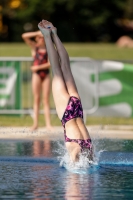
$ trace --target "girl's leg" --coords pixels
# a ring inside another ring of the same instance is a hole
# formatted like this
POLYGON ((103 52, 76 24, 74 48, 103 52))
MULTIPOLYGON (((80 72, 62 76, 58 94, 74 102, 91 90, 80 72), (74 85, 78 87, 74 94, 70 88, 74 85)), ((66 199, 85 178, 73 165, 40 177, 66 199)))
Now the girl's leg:
POLYGON ((34 116, 33 121, 34 119, 33 126, 31 128, 32 131, 37 129, 38 127, 38 121, 39 111, 40 99, 41 85, 41 81, 39 76, 37 75, 39 74, 33 73, 32 76, 32 89, 34 101, 33 104, 34 115, 33 118, 34 116))
POLYGON ((62 43, 57 35, 57 31, 56 33, 55 28, 52 27, 52 37, 58 52, 60 59, 61 67, 63 74, 64 79, 67 87, 68 92, 70 95, 71 96, 75 96, 79 98, 79 96, 75 82, 70 68, 70 63, 68 54, 62 43))
POLYGON ((49 101, 50 95, 50 84, 51 80, 50 79, 50 75, 47 75, 43 81, 42 84, 43 101, 44 108, 45 114, 44 114, 45 116, 46 128, 49 130, 53 129, 52 128, 50 120, 50 105, 49 101))
POLYGON ((69 95, 65 84, 62 72, 60 65, 59 58, 58 54, 55 48, 51 38, 51 32, 50 30, 45 28, 42 23, 39 23, 39 28, 44 36, 46 47, 49 59, 51 64, 53 75, 52 88, 53 96, 56 108, 57 113, 60 119, 62 119, 63 114, 69 99, 69 95))

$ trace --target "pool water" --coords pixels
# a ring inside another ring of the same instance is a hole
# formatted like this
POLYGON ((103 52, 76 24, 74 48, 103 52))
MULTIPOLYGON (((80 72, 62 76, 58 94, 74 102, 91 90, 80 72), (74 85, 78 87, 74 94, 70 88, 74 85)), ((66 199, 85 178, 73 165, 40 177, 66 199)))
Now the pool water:
POLYGON ((54 199, 82 200, 105 199, 103 200, 110 199, 133 199, 133 141, 123 140, 95 140, 94 143, 97 159, 97 164, 92 164, 86 169, 79 168, 79 170, 67 169, 60 166, 61 156, 63 159, 64 153, 64 145, 63 141, 50 141, 49 139, 44 141, 38 140, 30 141, 4 140, 0 141, 0 199, 45 199, 49 200, 54 199))

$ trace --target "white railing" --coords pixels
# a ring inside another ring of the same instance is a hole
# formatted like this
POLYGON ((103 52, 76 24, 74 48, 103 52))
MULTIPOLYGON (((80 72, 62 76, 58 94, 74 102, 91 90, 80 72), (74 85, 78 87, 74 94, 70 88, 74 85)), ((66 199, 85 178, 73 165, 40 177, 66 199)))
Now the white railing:
MULTIPOLYGON (((31 80, 31 74, 30 67, 32 63, 32 57, 0 57, 0 114, 28 114, 33 115, 32 103, 31 80), (17 78, 13 80, 14 74, 15 73, 17 73, 17 78), (17 106, 15 105, 18 104, 17 106)), ((94 99, 93 105, 89 105, 84 107, 84 102, 83 100, 83 104, 85 119, 88 114, 92 114, 93 113, 98 109, 99 103, 99 97, 98 93, 99 89, 98 90, 99 85, 98 76, 98 69, 96 63, 91 59, 87 57, 88 58, 80 58, 70 57, 72 72, 74 76, 77 85, 81 83, 79 83, 78 82, 78 78, 75 78, 76 77, 80 76, 80 74, 75 74, 81 72, 78 72, 78 65, 82 66, 82 70, 86 70, 87 71, 89 77, 89 72, 90 70, 95 79, 93 86, 93 101, 94 99), (76 66, 76 71, 75 69, 76 66)), ((80 86, 79 93, 81 93, 81 99, 84 98, 84 94, 82 95, 84 89, 82 86, 82 82, 80 86)), ((56 114, 56 111, 54 105, 55 104, 51 105, 51 114, 56 114)), ((44 114, 44 110, 40 109, 40 114, 44 114)), ((86 87, 88 87, 89 82, 87 83, 86 81, 86 87)), ((84 81, 85 81, 83 76, 80 78, 84 81)), ((89 98, 88 101, 89 103, 89 98)))

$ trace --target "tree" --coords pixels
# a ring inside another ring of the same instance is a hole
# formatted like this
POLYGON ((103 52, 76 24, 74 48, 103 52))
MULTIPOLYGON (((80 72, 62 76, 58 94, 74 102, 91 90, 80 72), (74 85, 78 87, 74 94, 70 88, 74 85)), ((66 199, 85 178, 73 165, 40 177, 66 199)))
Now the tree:
MULTIPOLYGON (((122 33, 122 29, 117 25, 117 20, 124 17, 127 8, 126 5, 127 2, 124 0, 113 0, 109 1, 105 0, 43 0, 45 1, 39 0, 16 0, 20 2, 19 6, 15 8, 11 8, 11 4, 6 4, 9 0, 1 0, 4 8, 3 14, 5 19, 5 23, 8 27, 10 37, 6 38, 10 41, 21 41, 21 34, 25 31, 32 31, 38 29, 37 24, 42 19, 46 19, 52 21, 58 29, 60 36, 63 41, 82 41, 80 42, 89 41, 115 41, 122 33)), ((11 0, 10 3, 14 1, 15 0, 11 0)), ((129 0, 127 1, 133 1, 129 0)))

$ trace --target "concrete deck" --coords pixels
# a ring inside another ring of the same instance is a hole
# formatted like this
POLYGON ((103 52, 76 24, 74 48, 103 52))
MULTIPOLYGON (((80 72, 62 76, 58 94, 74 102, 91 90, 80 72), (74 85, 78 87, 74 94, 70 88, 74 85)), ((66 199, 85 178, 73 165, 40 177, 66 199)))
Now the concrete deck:
MULTIPOLYGON (((55 126, 57 127, 53 127, 53 131, 49 131, 49 132, 44 128, 40 128, 32 133, 29 129, 29 127, 23 128, 25 127, 0 127, 0 139, 13 139, 32 140, 40 140, 44 139, 53 140, 58 140, 56 139, 64 140, 63 129, 61 126, 55 126)), ((133 126, 119 126, 109 125, 107 126, 87 126, 87 130, 88 129, 92 139, 95 138, 99 138, 121 139, 133 139, 133 126)))

